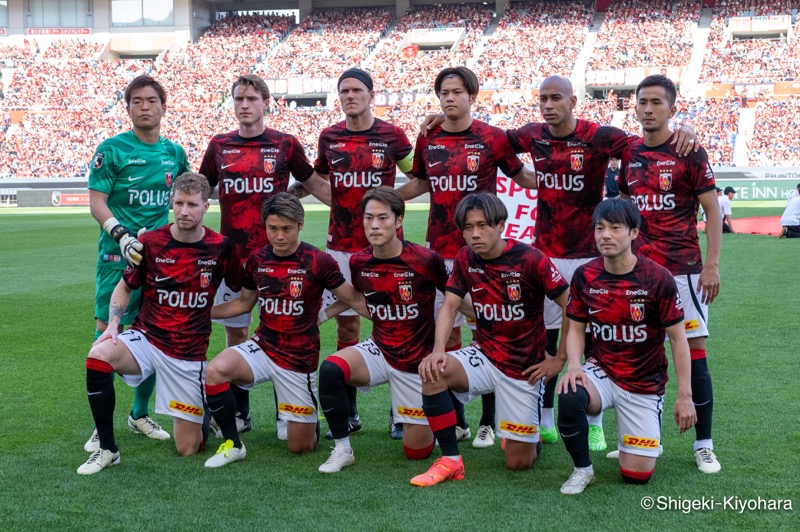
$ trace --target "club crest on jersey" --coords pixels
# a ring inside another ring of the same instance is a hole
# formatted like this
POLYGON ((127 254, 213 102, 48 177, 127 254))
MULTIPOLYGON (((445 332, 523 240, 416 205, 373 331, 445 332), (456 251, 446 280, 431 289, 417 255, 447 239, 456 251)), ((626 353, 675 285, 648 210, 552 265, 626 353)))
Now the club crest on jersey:
POLYGON ((467 155, 467 167, 470 172, 474 172, 478 169, 480 162, 480 155, 467 155))
POLYGON ((165 175, 165 182, 168 187, 172 186, 174 178, 174 176, 173 172, 166 172, 165 175))
POLYGON ((410 301, 412 298, 412 286, 409 284, 402 284, 398 287, 399 289, 399 293, 402 301, 410 301))
POLYGON ((643 303, 637 303, 631 302, 630 307, 631 317, 634 321, 639 322, 643 321, 645 316, 645 307, 643 303))
POLYGON ((384 153, 380 152, 372 152, 372 166, 375 168, 380 168, 383 166, 384 160, 384 153))
POLYGON ((289 290, 290 296, 297 298, 301 296, 302 290, 302 281, 296 280, 298 281, 290 281, 290 285, 289 290))
POLYGON ((92 165, 94 169, 98 169, 102 167, 103 166, 104 158, 104 154, 102 153, 96 153, 94 157, 92 165))
POLYGON ((274 172, 276 164, 276 159, 274 158, 265 158, 263 162, 264 171, 270 174, 274 172))
POLYGON ((507 291, 510 301, 519 301, 521 297, 521 289, 519 283, 507 284, 507 291))
POLYGON ((576 152, 571 153, 570 160, 570 166, 572 171, 580 171, 583 169, 584 159, 584 155, 582 151, 576 152))
POLYGON ((200 286, 204 289, 210 286, 212 277, 212 272, 204 272, 206 271, 200 273, 200 286))
POLYGON ((659 175, 659 186, 662 191, 667 191, 671 189, 672 185, 672 172, 664 172, 659 175))

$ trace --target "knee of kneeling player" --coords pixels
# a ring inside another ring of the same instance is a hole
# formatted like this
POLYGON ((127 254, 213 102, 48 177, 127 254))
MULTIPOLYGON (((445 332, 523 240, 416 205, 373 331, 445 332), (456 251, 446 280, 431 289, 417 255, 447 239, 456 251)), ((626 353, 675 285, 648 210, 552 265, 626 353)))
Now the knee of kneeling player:
POLYGON ((422 448, 412 448, 404 444, 404 452, 406 457, 410 460, 423 460, 429 457, 433 451, 434 445, 432 442, 429 446, 422 448))
POLYGON ((289 451, 295 454, 301 454, 313 452, 316 448, 317 443, 316 441, 316 437, 312 437, 311 439, 295 439, 288 442, 289 451))
POLYGON ((180 456, 190 456, 196 454, 200 451, 200 442, 196 441, 193 439, 188 439, 181 441, 176 440, 176 450, 180 456))
POLYGON ((620 472, 625 483, 628 484, 638 484, 640 485, 647 484, 651 478, 655 470, 655 468, 649 471, 645 472, 632 471, 624 469, 620 466, 620 472))
POLYGON ((506 455, 506 469, 513 471, 523 471, 531 468, 535 462, 536 456, 524 456, 526 457, 518 456, 513 456, 506 455))
POLYGON ((341 365, 344 361, 337 357, 328 357, 332 359, 335 358, 335 362, 327 359, 323 361, 321 365, 320 364, 319 377, 320 387, 328 383, 341 382, 346 382, 345 373, 341 365))
POLYGON ((577 391, 570 390, 565 394, 558 394, 558 425, 571 425, 576 421, 586 416, 586 409, 589 403, 589 398, 588 393, 583 386, 577 385, 577 391))

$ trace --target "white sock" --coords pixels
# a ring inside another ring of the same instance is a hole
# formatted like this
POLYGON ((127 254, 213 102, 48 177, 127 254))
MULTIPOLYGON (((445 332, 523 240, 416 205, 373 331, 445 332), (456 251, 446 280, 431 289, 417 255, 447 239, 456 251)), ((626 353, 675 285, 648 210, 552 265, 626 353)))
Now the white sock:
POLYGON ((705 440, 698 440, 694 442, 693 448, 694 452, 695 452, 702 448, 707 448, 713 451, 713 442, 710 438, 705 440))
POLYGON ((594 425, 598 426, 602 428, 603 413, 601 412, 600 414, 594 415, 588 415, 587 413, 587 419, 590 425, 594 425))
POLYGON ((339 449, 343 449, 349 453, 352 453, 353 451, 350 443, 349 436, 341 439, 334 439, 335 444, 335 448, 339 449))
POLYGON ((554 417, 554 408, 543 408, 541 412, 541 420, 540 425, 542 428, 549 429, 555 428, 554 417))
POLYGON ((443 458, 447 458, 454 461, 458 461, 460 455, 456 455, 454 456, 443 456, 443 458))
POLYGON ((591 474, 594 474, 593 465, 590 464, 590 466, 581 468, 582 467, 574 467, 574 470, 577 471, 585 471, 591 474))

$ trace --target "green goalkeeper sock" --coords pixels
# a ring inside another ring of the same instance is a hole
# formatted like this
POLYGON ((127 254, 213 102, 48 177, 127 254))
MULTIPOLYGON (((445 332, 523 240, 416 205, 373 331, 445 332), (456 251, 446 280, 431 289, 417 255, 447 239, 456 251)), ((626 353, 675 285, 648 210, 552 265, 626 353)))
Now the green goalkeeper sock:
POLYGON ((138 419, 149 414, 149 401, 155 387, 156 379, 156 375, 153 374, 139 384, 134 391, 134 402, 132 412, 133 419, 138 419))

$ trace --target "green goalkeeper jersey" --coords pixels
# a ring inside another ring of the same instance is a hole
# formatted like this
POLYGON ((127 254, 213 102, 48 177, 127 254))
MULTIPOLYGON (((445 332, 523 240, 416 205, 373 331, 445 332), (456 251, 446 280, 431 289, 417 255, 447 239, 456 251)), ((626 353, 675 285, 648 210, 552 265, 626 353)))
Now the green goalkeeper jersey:
MULTIPOLYGON (((188 160, 185 151, 181 146, 161 136, 156 144, 142 143, 131 130, 105 140, 99 146, 92 160, 88 184, 88 188, 108 195, 107 205, 118 221, 135 235, 138 230, 144 227, 151 231, 168 223, 170 195, 173 182, 177 176, 189 170, 188 160)), ((98 246, 99 260, 113 267, 124 269, 126 265, 121 256, 119 244, 101 229, 98 246)))

